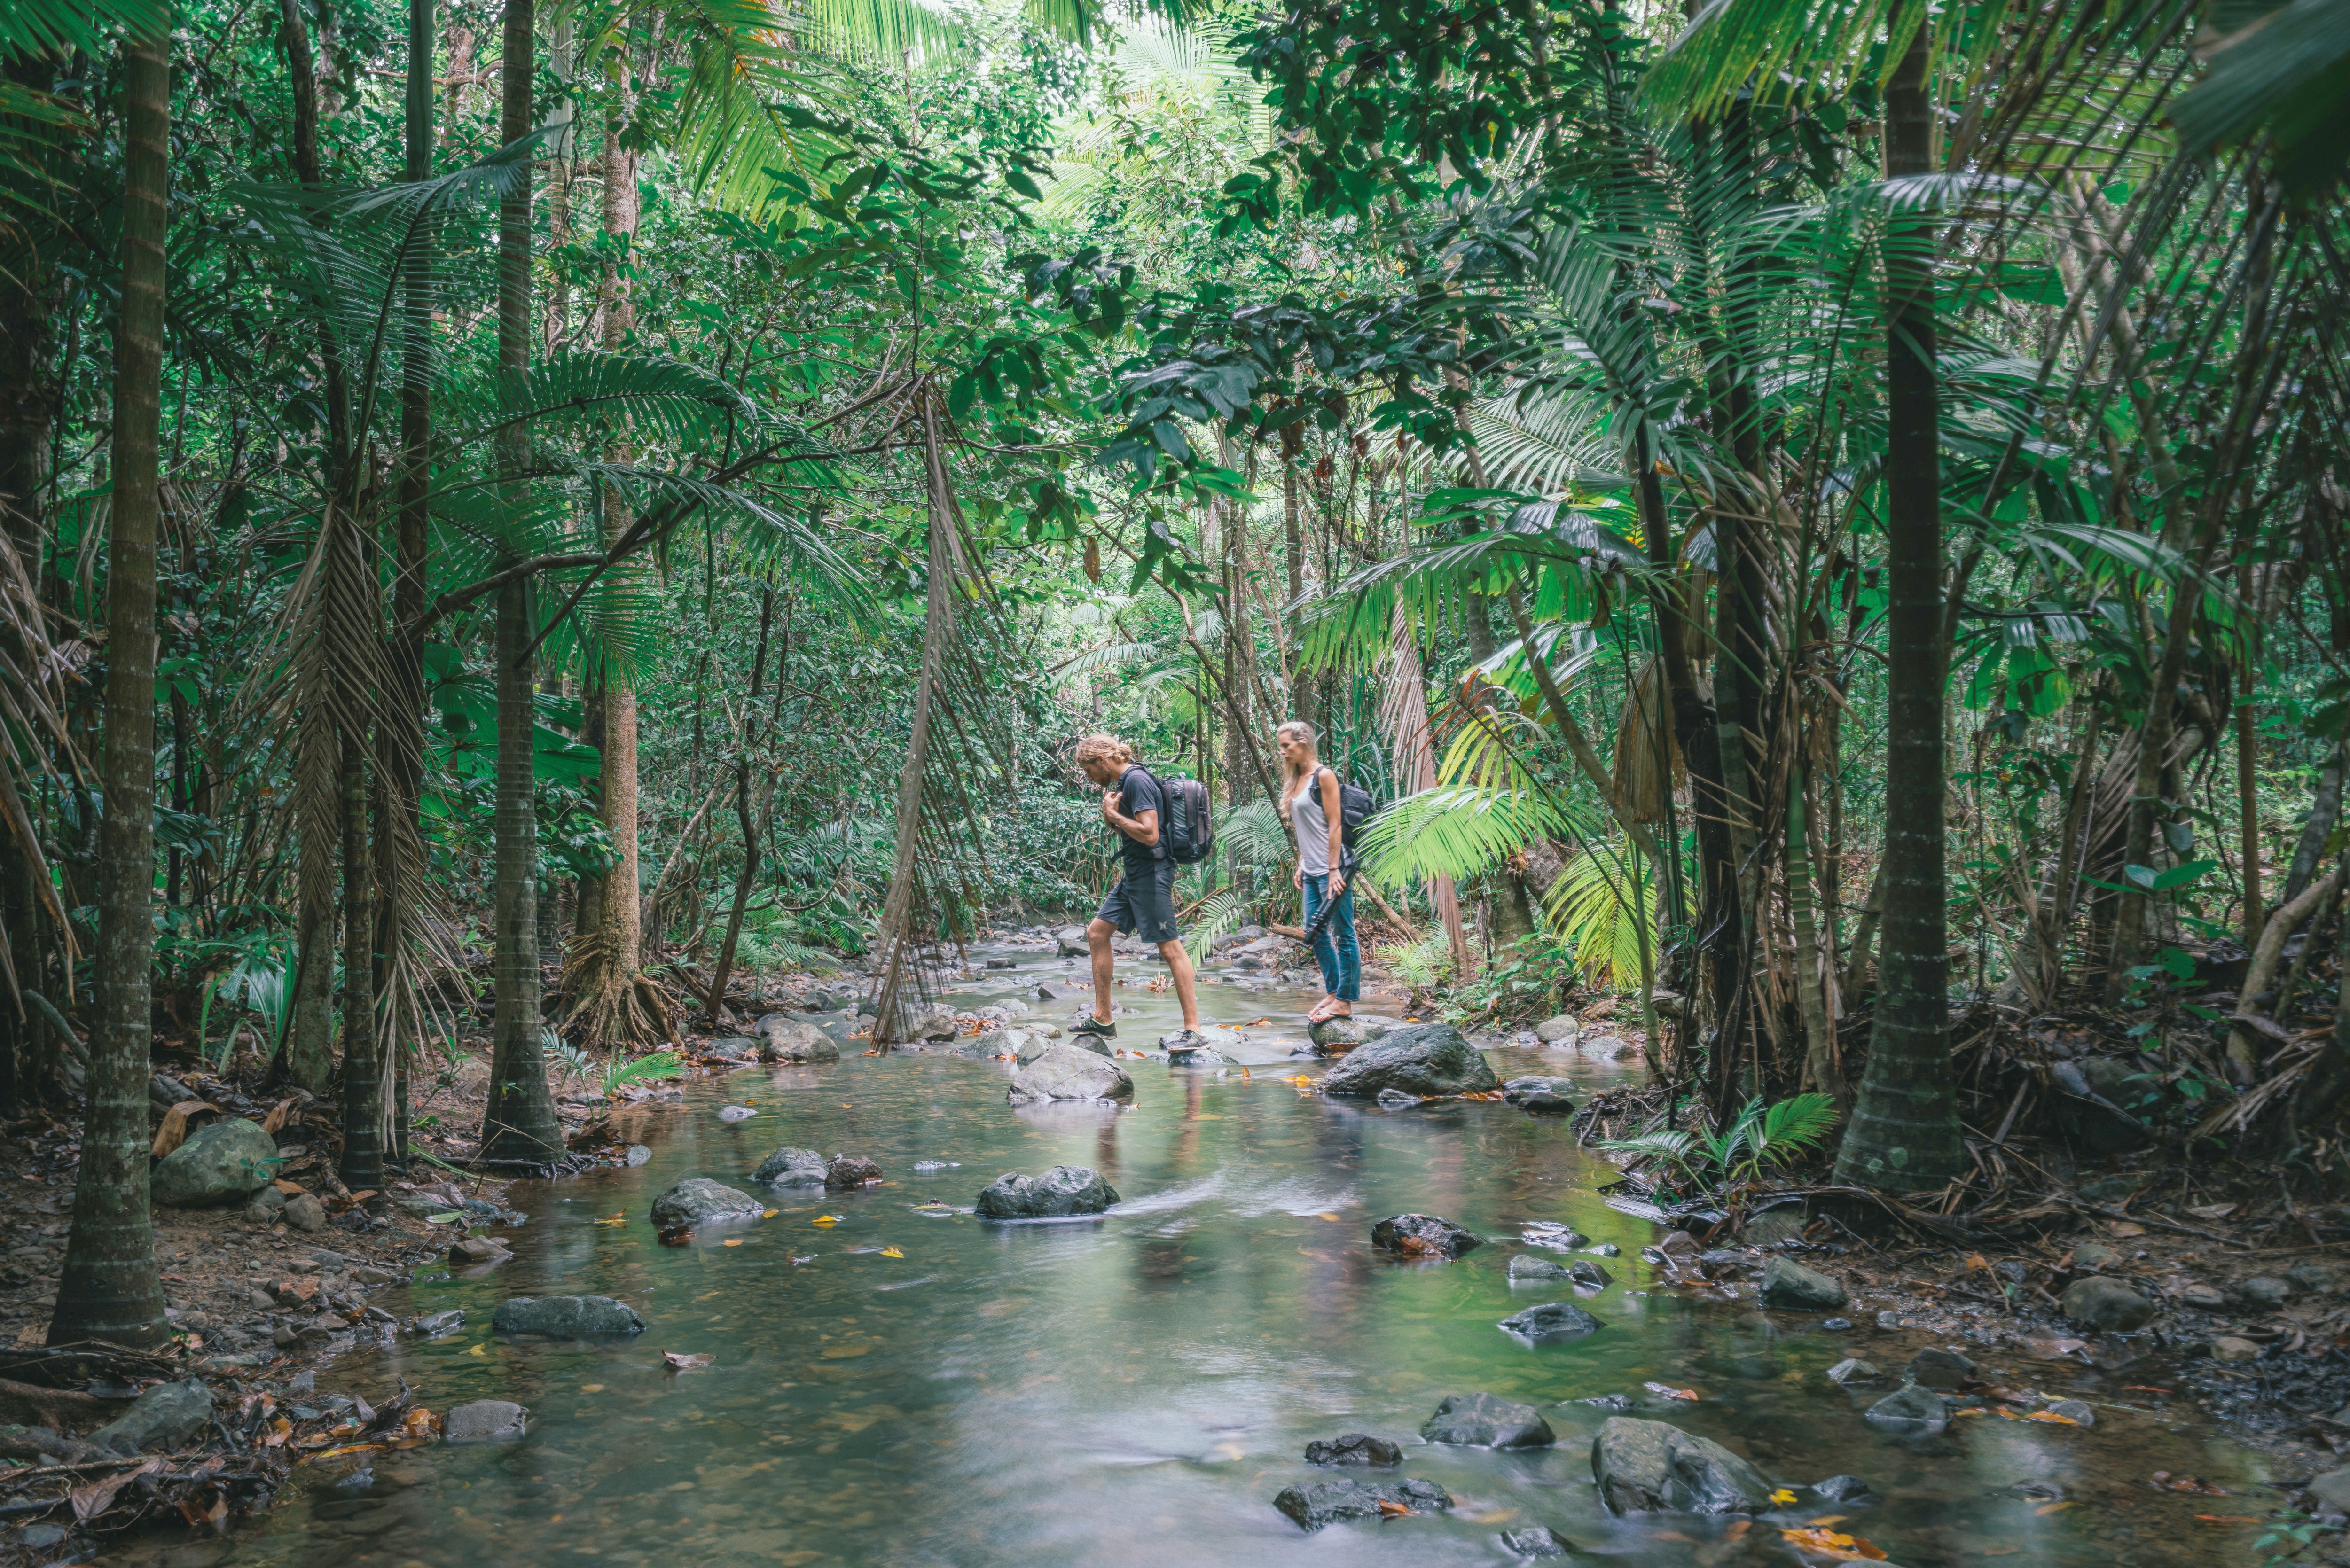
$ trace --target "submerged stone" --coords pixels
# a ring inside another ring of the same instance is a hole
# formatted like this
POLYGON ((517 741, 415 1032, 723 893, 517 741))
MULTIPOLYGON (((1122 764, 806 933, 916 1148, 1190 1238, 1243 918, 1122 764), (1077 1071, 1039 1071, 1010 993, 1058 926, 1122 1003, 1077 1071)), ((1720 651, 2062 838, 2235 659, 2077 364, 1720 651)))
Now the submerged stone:
POLYGON ((1439 1216, 1414 1213, 1392 1216, 1375 1222, 1370 1239, 1375 1248, 1408 1256, 1453 1259, 1481 1244, 1481 1239, 1462 1226, 1439 1216))
POLYGON ((1572 1342, 1587 1336, 1602 1328, 1600 1321, 1578 1306, 1564 1302, 1555 1302, 1531 1307, 1501 1321, 1497 1326, 1527 1345, 1572 1342))
POLYGON ((973 1211, 983 1219, 1009 1220, 1048 1218, 1102 1213, 1119 1200, 1118 1192, 1098 1172, 1082 1167, 1057 1166, 1035 1178, 1013 1171, 1000 1176, 978 1195, 973 1211))
POLYGON ((1395 1442, 1361 1433, 1347 1433, 1335 1439, 1310 1441, 1304 1452, 1307 1463, 1326 1466, 1357 1466, 1390 1468, 1401 1463, 1402 1450, 1395 1442))
POLYGON ((1593 1441, 1590 1462, 1604 1504, 1614 1514, 1662 1511, 1711 1513, 1760 1512, 1770 1507, 1773 1488, 1752 1465, 1720 1444, 1659 1421, 1614 1417, 1606 1421, 1593 1441))
POLYGON ((1318 1480, 1285 1489, 1275 1497, 1274 1507, 1304 1529, 1313 1532, 1339 1521, 1390 1517, 1392 1509, 1416 1513, 1450 1511, 1453 1500, 1440 1485, 1424 1480, 1411 1479, 1390 1484, 1369 1484, 1350 1480, 1318 1480))
POLYGON ((1495 1449, 1549 1447, 1555 1442, 1555 1434, 1534 1407, 1511 1402, 1487 1392, 1445 1396, 1419 1432, 1429 1442, 1495 1449))

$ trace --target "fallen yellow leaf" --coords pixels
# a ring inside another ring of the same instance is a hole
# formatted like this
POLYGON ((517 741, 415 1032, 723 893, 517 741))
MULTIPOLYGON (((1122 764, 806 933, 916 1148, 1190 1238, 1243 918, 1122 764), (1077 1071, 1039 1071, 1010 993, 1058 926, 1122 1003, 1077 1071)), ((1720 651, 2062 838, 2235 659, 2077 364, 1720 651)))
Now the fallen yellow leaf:
POLYGON ((882 1250, 880 1255, 890 1258, 901 1259, 905 1256, 900 1250, 893 1246, 882 1250))
POLYGON ((477 1343, 471 1347, 468 1354, 474 1356, 487 1356, 487 1347, 485 1344, 477 1343))
POLYGON ((1815 1527, 1782 1527, 1781 1534, 1791 1543, 1807 1552, 1836 1561, 1884 1560, 1887 1554, 1867 1542, 1851 1535, 1815 1527))
POLYGON ((1791 1504, 1797 1501, 1796 1494, 1792 1490, 1783 1488, 1774 1490, 1771 1495, 1771 1501, 1780 1504, 1791 1504))
POLYGON ((729 1239, 723 1242, 723 1246, 731 1248, 745 1244, 742 1239, 729 1239))
POLYGON ((1341 1216, 1333 1212, 1323 1212, 1317 1215, 1318 1219, 1327 1221, 1336 1222, 1341 1220, 1341 1216))
POLYGON ((774 1209, 770 1209, 763 1211, 761 1218, 770 1218, 776 1217, 780 1210, 774 1209))
POLYGON ((843 1217, 836 1215, 819 1215, 810 1223, 821 1227, 827 1227, 840 1222, 843 1217))
POLYGON ((2043 1409, 2025 1415, 2022 1419, 2043 1423, 2078 1426, 2079 1422, 2075 1418, 2062 1415, 2050 1410, 2043 1409))

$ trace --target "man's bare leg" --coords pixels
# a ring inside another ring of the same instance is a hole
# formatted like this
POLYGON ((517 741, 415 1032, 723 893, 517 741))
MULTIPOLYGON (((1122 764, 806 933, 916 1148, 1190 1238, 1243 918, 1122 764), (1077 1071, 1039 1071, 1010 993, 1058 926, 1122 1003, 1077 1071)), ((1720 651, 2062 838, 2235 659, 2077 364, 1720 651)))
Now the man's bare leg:
POLYGON ((1195 1031, 1200 1027, 1194 971, 1182 943, 1179 940, 1159 943, 1159 951, 1170 968, 1180 1006, 1186 1030, 1195 1031))
POLYGON ((1094 1018, 1105 1024, 1112 1023, 1112 1007, 1109 991, 1112 984, 1114 961, 1110 944, 1117 929, 1107 921, 1097 917, 1089 923, 1087 931, 1094 992, 1094 1018))

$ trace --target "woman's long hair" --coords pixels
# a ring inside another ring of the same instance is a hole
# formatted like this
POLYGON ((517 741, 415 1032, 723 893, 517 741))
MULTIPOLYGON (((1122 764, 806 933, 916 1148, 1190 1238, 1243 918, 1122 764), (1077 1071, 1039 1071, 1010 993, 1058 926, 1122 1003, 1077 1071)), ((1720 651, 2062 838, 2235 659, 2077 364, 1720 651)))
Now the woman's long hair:
POLYGON ((1303 768, 1290 763, 1284 755, 1284 774, 1280 807, 1284 818, 1289 816, 1295 799, 1315 775, 1319 767, 1318 753, 1315 749, 1316 735, 1313 726, 1301 720, 1292 720, 1280 724, 1275 731, 1276 741, 1301 741, 1308 749, 1308 760, 1303 768))

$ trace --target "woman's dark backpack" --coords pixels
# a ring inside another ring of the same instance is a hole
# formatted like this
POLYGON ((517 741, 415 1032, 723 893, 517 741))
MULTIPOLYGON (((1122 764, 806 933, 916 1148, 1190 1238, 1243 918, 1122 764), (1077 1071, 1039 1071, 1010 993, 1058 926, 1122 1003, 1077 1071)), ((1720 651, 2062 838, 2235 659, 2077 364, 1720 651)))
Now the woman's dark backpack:
POLYGON ((1161 844, 1170 857, 1180 864, 1194 864, 1207 859, 1213 852, 1215 832, 1206 787, 1197 780, 1182 776, 1161 777, 1155 774, 1166 808, 1162 820, 1161 844))
POLYGON ((1339 774, 1341 842, 1347 862, 1351 865, 1355 859, 1360 835, 1365 826, 1381 809, 1378 801, 1368 791, 1344 776, 1339 774))

